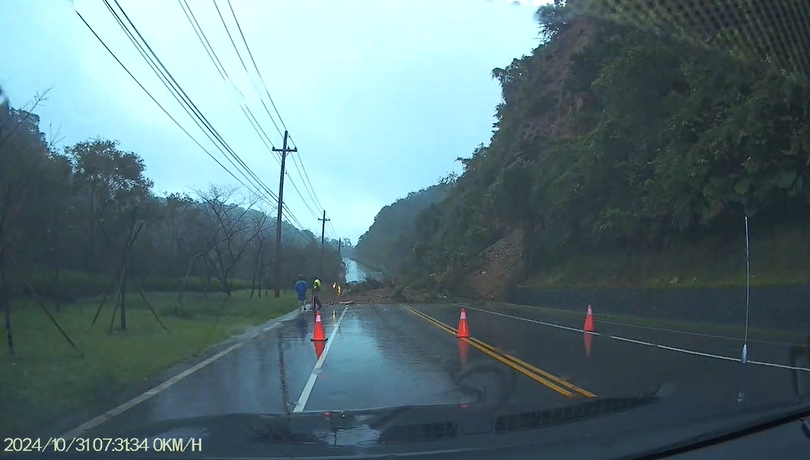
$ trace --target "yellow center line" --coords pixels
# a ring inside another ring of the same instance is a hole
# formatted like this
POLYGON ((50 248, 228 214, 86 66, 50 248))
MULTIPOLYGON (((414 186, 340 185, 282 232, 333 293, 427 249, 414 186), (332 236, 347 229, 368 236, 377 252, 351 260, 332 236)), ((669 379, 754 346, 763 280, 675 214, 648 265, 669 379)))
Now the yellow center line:
MULTIPOLYGON (((512 355, 505 353, 500 353, 505 357, 518 364, 543 376, 544 377, 587 397, 592 398, 596 397, 596 395, 569 382, 540 369, 512 355)), ((471 338, 471 340, 478 342, 485 347, 491 348, 492 350, 498 352, 494 348, 487 344, 478 340, 478 339, 471 338)))
MULTIPOLYGON (((577 396, 569 390, 569 389, 589 398, 597 396, 568 382, 508 354, 499 351, 490 345, 475 338, 469 339, 460 339, 468 343, 480 351, 545 386, 567 397, 572 397, 577 396)), ((454 335, 457 333, 456 329, 446 325, 435 319, 406 305, 401 305, 406 309, 430 323, 447 332, 454 335)))
MULTIPOLYGON (((500 354, 489 349, 470 339, 463 338, 458 340, 463 340, 475 348, 502 363, 534 380, 543 385, 567 397, 574 397, 573 393, 516 364, 500 354)), ((411 312, 448 333, 455 335, 456 330, 428 316, 409 307, 405 306, 411 312)))

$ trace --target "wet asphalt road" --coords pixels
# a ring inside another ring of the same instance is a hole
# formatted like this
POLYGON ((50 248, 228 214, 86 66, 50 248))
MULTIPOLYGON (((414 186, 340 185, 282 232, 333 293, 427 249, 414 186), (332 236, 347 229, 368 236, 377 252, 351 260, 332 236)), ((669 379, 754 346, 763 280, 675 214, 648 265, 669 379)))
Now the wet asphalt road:
MULTIPOLYGON (((721 356, 739 357, 741 344, 734 340, 613 325, 601 325, 596 311, 596 327, 602 335, 593 337, 587 350, 583 333, 565 328, 582 329, 582 321, 550 315, 528 307, 467 308, 472 341, 460 341, 447 329, 458 327, 460 305, 338 305, 324 307, 322 316, 328 343, 320 349, 311 341, 314 319, 310 311, 243 342, 240 346, 104 423, 102 427, 115 429, 164 420, 238 413, 273 413, 362 409, 416 405, 484 403, 495 406, 502 402, 539 402, 550 407, 581 398, 636 395, 657 387, 712 404, 736 404, 742 391, 746 401, 759 403, 794 400, 790 369, 759 365, 743 365, 721 356)), ((750 345, 750 358, 782 365, 789 364, 787 345, 756 343, 750 345)))
POLYGON ((353 259, 345 258, 343 259, 346 269, 345 278, 347 282, 360 282, 366 280, 382 280, 382 275, 378 272, 376 272, 370 268, 353 259))

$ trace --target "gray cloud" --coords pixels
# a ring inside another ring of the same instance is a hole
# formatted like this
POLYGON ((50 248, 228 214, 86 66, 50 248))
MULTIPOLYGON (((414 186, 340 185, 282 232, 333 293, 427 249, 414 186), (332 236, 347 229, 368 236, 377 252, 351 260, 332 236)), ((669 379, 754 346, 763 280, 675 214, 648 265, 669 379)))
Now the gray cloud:
MULTIPOLYGON (((498 84, 490 79, 490 71, 531 50, 537 44, 532 5, 521 7, 483 0, 333 1, 300 0, 296 1, 231 0, 276 105, 297 144, 308 175, 338 234, 354 240, 368 228, 379 208, 458 169, 455 157, 468 155, 477 144, 489 140, 495 105, 501 100, 498 84)), ((15 106, 44 88, 54 87, 47 102, 38 110, 44 126, 61 126, 66 144, 97 135, 120 140, 123 148, 141 154, 158 191, 181 191, 204 186, 206 182, 233 183, 232 179, 176 127, 113 60, 76 16, 69 1, 16 0, 1 2, 3 61, 0 76, 15 106)), ((279 165, 241 114, 238 94, 222 81, 176 2, 161 0, 118 0, 144 37, 219 133, 272 190, 277 187, 279 165)), ((76 7, 110 47, 162 104, 204 145, 225 161, 147 67, 100 1, 76 0, 76 7)), ((262 88, 256 77, 245 74, 211 2, 188 0, 229 74, 277 148, 282 141, 263 109, 254 87, 262 88)), ((319 225, 288 181, 284 200, 304 226, 318 232, 319 225)), ((310 199, 292 162, 287 170, 303 196, 310 199)))

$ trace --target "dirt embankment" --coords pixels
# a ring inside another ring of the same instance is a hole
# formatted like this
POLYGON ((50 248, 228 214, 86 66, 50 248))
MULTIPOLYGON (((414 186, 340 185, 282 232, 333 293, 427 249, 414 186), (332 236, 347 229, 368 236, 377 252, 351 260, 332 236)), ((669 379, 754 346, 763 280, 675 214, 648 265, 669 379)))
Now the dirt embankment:
POLYGON ((484 299, 501 299, 505 290, 519 282, 525 275, 524 248, 523 243, 524 233, 521 229, 517 229, 482 252, 479 256, 480 266, 467 277, 466 284, 470 291, 477 297, 484 299))
POLYGON ((379 286, 357 289, 353 292, 350 290, 345 291, 339 296, 334 293, 323 303, 334 304, 349 302, 360 304, 387 304, 403 302, 406 303, 426 303, 433 302, 447 297, 432 291, 421 289, 415 289, 408 287, 399 287, 392 282, 378 283, 373 284, 383 284, 379 286))
MULTIPOLYGON (((523 122, 519 131, 512 140, 511 154, 517 155, 519 151, 536 159, 544 154, 550 141, 565 139, 572 136, 571 124, 573 117, 583 104, 583 95, 572 91, 565 83, 568 79, 573 58, 586 46, 594 30, 592 22, 584 18, 575 19, 550 43, 536 50, 530 64, 531 68, 526 76, 527 82, 536 93, 533 98, 537 101, 546 101, 541 106, 547 109, 522 112, 523 122)), ((474 296, 487 300, 503 298, 507 290, 514 286, 527 275, 527 265, 524 259, 524 239, 526 234, 536 233, 533 229, 529 232, 517 228, 481 253, 475 270, 468 274, 465 285, 474 296)))
MULTIPOLYGON (((576 19, 550 43, 544 48, 536 50, 526 75, 528 90, 535 93, 532 99, 537 102, 532 110, 518 108, 512 114, 522 118, 521 128, 507 142, 514 146, 505 156, 504 161, 521 151, 536 159, 544 153, 549 141, 564 139, 570 137, 572 116, 583 106, 583 96, 573 92, 564 84, 569 77, 572 59, 587 43, 593 30, 593 24, 587 19, 576 19)), ((464 293, 486 300, 502 299, 508 290, 526 277, 527 265, 524 260, 524 229, 514 229, 503 238, 480 253, 473 269, 464 277, 463 286, 464 293)), ((346 292, 337 300, 364 303, 411 302, 418 303, 444 300, 444 293, 387 285, 357 292, 346 292)))
POLYGON ((360 304, 368 304, 391 303, 394 297, 392 287, 383 287, 381 288, 373 289, 356 293, 346 293, 339 296, 333 296, 329 301, 330 304, 335 304, 343 302, 352 302, 360 304))
POLYGON ((404 303, 427 303, 441 300, 442 296, 427 290, 419 290, 408 288, 399 289, 392 287, 385 287, 366 291, 359 293, 350 293, 330 299, 330 303, 351 302, 362 304, 387 304, 403 302, 404 303))

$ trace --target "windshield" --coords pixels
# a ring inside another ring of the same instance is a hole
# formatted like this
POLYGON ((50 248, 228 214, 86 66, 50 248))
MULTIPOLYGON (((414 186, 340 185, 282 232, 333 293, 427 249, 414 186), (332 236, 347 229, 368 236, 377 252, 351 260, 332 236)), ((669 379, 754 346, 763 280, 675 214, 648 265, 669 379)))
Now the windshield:
MULTIPOLYGON (((226 444, 242 437, 294 446, 364 447, 403 443, 414 453, 440 438, 478 449, 492 436, 527 430, 537 434, 508 443, 544 442, 543 435, 576 448, 575 437, 601 432, 667 434, 680 426, 703 434, 735 426, 739 418, 788 411, 810 395, 810 93, 810 5, 794 0, 745 0, 720 2, 427 0, 409 1, 272 2, 255 0, 43 1, 0 1, 2 64, 0 68, 0 299, 5 331, 0 362, 0 429, 8 451, 90 451, 102 432, 132 434, 142 441, 166 432, 183 441, 175 449, 226 444), (490 421, 488 429, 469 428, 478 416, 490 421)), ((600 445, 594 457, 611 457, 619 447, 600 445)))

